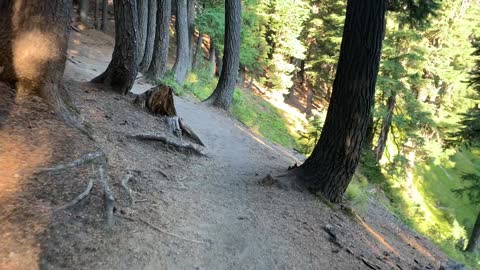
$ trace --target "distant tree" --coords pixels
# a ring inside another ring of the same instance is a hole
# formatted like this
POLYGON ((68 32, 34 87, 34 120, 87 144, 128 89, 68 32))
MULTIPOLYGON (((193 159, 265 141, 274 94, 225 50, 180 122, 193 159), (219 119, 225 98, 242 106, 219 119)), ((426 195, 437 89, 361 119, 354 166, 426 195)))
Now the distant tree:
POLYGON ((111 86, 114 91, 124 95, 130 91, 134 83, 137 73, 137 64, 136 60, 137 52, 137 17, 136 0, 114 0, 115 26, 115 44, 112 56, 112 59, 106 70, 100 75, 92 80, 93 83, 102 83, 111 86))
MULTIPOLYGON (((462 176, 463 180, 468 183, 466 187, 459 189, 452 190, 458 195, 461 196, 467 196, 471 203, 476 205, 480 204, 480 175, 474 174, 467 174, 462 176)), ((480 235, 480 211, 477 215, 475 223, 472 229, 472 232, 465 250, 467 252, 473 252, 477 248, 480 235)))
POLYGON ((195 32, 195 27, 196 7, 196 1, 194 0, 187 0, 187 7, 188 25, 189 45, 189 63, 188 70, 190 71, 193 67, 193 63, 194 59, 193 55, 195 44, 194 40, 195 32))
POLYGON ((89 0, 80 0, 79 3, 78 14, 79 12, 79 18, 80 22, 85 23, 88 17, 89 5, 89 0))
POLYGON ((108 11, 108 0, 102 0, 102 20, 100 28, 104 33, 106 30, 107 19, 108 11))
POLYGON ((70 124, 74 124, 74 118, 73 105, 63 86, 63 75, 65 66, 72 6, 72 1, 58 0, 2 0, 0 4, 0 37, 0 45, 2 49, 0 53, 0 66, 2 70, 0 74, 0 81, 4 82, 15 89, 16 93, 26 97, 34 95, 39 96, 45 100, 57 114, 61 116, 70 124))
POLYGON ((136 0, 137 2, 138 21, 137 28, 137 36, 138 40, 137 49, 137 62, 138 66, 142 62, 145 51, 147 36, 149 13, 149 0, 136 0))
POLYGON ((224 50, 223 66, 219 80, 215 90, 206 101, 214 106, 227 110, 228 110, 231 104, 239 68, 240 56, 240 50, 241 28, 242 20, 241 13, 242 11, 241 0, 227 0, 225 8, 225 27, 224 50))
POLYGON ((148 0, 148 16, 147 14, 148 21, 146 37, 145 44, 145 50, 143 54, 143 58, 140 62, 139 69, 140 72, 146 72, 150 66, 153 56, 154 50, 154 46, 156 30, 157 0, 148 0))
POLYGON ((153 57, 149 68, 146 74, 148 78, 154 79, 158 79, 162 78, 166 71, 168 60, 168 56, 170 36, 169 32, 170 26, 171 15, 172 5, 172 0, 157 0, 158 5, 157 8, 157 13, 156 20, 157 18, 153 57))
POLYGON ((364 141, 372 107, 383 39, 385 31, 385 15, 387 7, 387 0, 371 0, 359 1, 349 0, 347 4, 347 10, 341 46, 340 56, 327 115, 320 138, 311 155, 299 169, 299 176, 313 192, 320 193, 332 202, 339 202, 352 178, 359 161, 361 145, 364 141))
POLYGON ((177 40, 176 60, 173 69, 176 80, 178 84, 182 85, 187 75, 190 63, 189 40, 188 22, 187 13, 187 0, 175 0, 176 4, 176 42, 177 40))

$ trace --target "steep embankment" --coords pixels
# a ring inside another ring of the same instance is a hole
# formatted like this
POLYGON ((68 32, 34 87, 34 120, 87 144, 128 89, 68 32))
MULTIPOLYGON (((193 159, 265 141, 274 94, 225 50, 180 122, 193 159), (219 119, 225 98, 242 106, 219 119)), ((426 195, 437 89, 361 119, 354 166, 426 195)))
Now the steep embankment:
MULTIPOLYGON (((131 105, 131 99, 102 90, 91 84, 76 82, 89 80, 105 68, 111 54, 112 40, 94 30, 81 33, 73 33, 69 51, 69 60, 65 77, 69 91, 93 134, 95 145, 105 151, 109 162, 110 184, 117 201, 115 225, 110 229, 105 229, 101 213, 101 193, 96 185, 89 203, 53 213, 44 228, 25 248, 36 246, 37 256, 30 258, 46 269, 437 269, 446 259, 432 244, 408 230, 386 211, 372 203, 364 221, 350 211, 327 205, 314 196, 283 181, 261 181, 267 174, 278 175, 297 160, 285 149, 259 138, 227 115, 198 103, 181 99, 175 100, 179 114, 201 137, 208 149, 208 158, 177 151, 157 142, 146 142, 133 139, 131 135, 165 132, 162 119, 154 117, 131 105), (131 205, 121 182, 128 170, 134 172, 135 177, 130 183, 136 203, 131 205)), ((51 179, 49 190, 69 190, 61 199, 53 194, 43 202, 48 206, 54 208, 64 204, 81 191, 92 175, 87 166, 79 174, 74 167, 66 177, 43 175, 43 179, 51 179)), ((0 267, 20 258, 8 255, 8 248, 0 251, 0 267)), ((1 221, 15 219, 18 225, 35 219, 35 214, 20 218, 13 213, 1 221)), ((86 146, 93 142, 76 142, 72 155, 88 151, 86 146)), ((138 92, 149 88, 149 84, 137 83, 134 90, 138 92)), ((27 196, 41 196, 34 191, 27 196)), ((58 163, 59 158, 49 162, 58 163)))

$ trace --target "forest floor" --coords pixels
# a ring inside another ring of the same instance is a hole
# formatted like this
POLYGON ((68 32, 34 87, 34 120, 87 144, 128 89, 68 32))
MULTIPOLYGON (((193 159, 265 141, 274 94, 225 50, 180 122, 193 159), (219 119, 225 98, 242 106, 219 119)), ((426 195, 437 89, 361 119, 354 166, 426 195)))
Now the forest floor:
MULTIPOLYGON (((169 137, 162 118, 155 117, 132 105, 130 97, 124 97, 86 82, 107 68, 113 46, 112 38, 92 30, 86 30, 81 33, 72 32, 65 75, 66 86, 92 135, 93 141, 54 118, 39 100, 29 100, 30 109, 12 108, 9 119, 0 131, 0 205, 0 237, 0 269, 314 269, 439 269, 448 259, 425 238, 411 231, 388 211, 371 199, 363 218, 347 206, 331 205, 292 183, 290 179, 275 176, 286 173, 287 167, 300 162, 302 158, 290 150, 264 140, 225 113, 191 100, 175 98, 176 111, 195 131, 206 145, 206 157, 170 147, 162 143, 135 139, 135 135, 155 133, 169 137), (59 171, 48 172, 44 168, 67 163, 99 148, 108 158, 109 183, 116 200, 114 225, 108 229, 104 220, 101 185, 95 180, 91 195, 83 203, 64 209, 60 209, 83 191, 90 180, 98 178, 90 165, 81 165, 59 171), (121 182, 130 170, 135 176, 129 183, 135 203, 131 204, 121 182), (267 181, 262 180, 269 174, 275 177, 267 181)), ((138 79, 133 91, 139 93, 153 87, 138 79)))

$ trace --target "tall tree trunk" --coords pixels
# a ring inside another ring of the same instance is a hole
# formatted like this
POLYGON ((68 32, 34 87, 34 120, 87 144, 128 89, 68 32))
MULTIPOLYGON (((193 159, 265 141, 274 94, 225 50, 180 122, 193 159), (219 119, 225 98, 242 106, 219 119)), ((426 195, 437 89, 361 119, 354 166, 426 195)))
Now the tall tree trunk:
POLYGON ((319 140, 312 154, 300 168, 299 176, 313 192, 320 193, 327 199, 333 202, 339 202, 352 178, 359 161, 361 147, 364 140, 374 99, 375 87, 385 29, 386 0, 366 0, 362 1, 348 0, 347 9, 339 61, 331 98, 325 123, 319 140))
POLYGON ((223 64, 223 57, 216 48, 215 50, 216 60, 215 66, 216 64, 216 70, 215 74, 219 76, 222 72, 223 64))
POLYGON ((195 25, 194 25, 196 14, 195 6, 196 2, 195 0, 187 0, 187 10, 188 20, 189 50, 189 63, 188 70, 190 71, 193 67, 194 58, 193 55, 193 51, 195 47, 195 41, 194 37, 195 33, 195 25))
POLYGON ((305 113, 307 118, 312 116, 313 102, 314 93, 311 86, 308 86, 307 94, 306 103, 305 113))
POLYGON ((196 64, 197 58, 199 57, 199 53, 203 52, 202 51, 203 39, 203 35, 200 31, 197 39, 197 43, 194 54, 192 61, 192 69, 194 69, 196 64))
POLYGON ((387 103, 387 114, 384 119, 381 130, 379 136, 377 144, 374 150, 376 161, 380 161, 383 155, 386 145, 387 140, 391 125, 393 115, 393 111, 395 107, 396 99, 396 94, 393 94, 388 98, 387 103))
POLYGON ((114 0, 115 26, 115 45, 111 61, 106 70, 100 75, 92 80, 93 83, 102 83, 111 86, 113 90, 120 94, 126 95, 131 89, 134 83, 137 73, 136 53, 137 39, 136 27, 137 25, 137 19, 136 0, 114 0))
POLYGON ((146 42, 147 38, 149 14, 149 0, 137 0, 137 6, 138 20, 137 29, 138 40, 137 49, 137 65, 140 65, 143 59, 145 52, 146 42))
POLYGON ((102 18, 101 27, 101 31, 105 32, 106 30, 107 19, 108 13, 108 0, 102 0, 102 18))
POLYGON ((237 77, 239 66, 240 58, 241 16, 242 7, 241 6, 241 0, 227 0, 225 6, 226 13, 225 20, 224 56, 222 71, 216 88, 210 97, 205 101, 215 106, 227 110, 229 109, 232 100, 237 77))
POLYGON ((209 61, 211 69, 212 75, 212 77, 215 76, 216 70, 216 52, 212 38, 210 37, 209 55, 209 61))
POLYGON ((89 0, 80 0, 79 4, 79 8, 78 10, 79 14, 79 18, 80 22, 85 23, 86 23, 88 17, 89 5, 89 0))
POLYGON ((149 68, 147 72, 147 77, 154 79, 159 79, 163 77, 167 69, 168 60, 169 44, 170 39, 169 30, 170 25, 172 4, 172 0, 157 0, 157 14, 156 18, 157 20, 153 55, 151 63, 149 68))
POLYGON ((364 141, 363 148, 366 149, 368 151, 372 151, 373 146, 374 132, 375 129, 374 124, 373 114, 371 112, 369 119, 367 127, 366 136, 365 143, 364 141))
POLYGON ((94 13, 94 29, 98 30, 99 28, 100 30, 100 19, 99 15, 100 5, 100 0, 95 0, 94 13))
POLYGON ((175 0, 177 13, 176 14, 176 37, 177 45, 176 56, 176 60, 173 69, 177 83, 182 86, 188 72, 189 65, 191 64, 190 60, 189 51, 189 37, 188 30, 187 7, 187 0, 175 0))
POLYGON ((14 88, 17 96, 28 98, 33 95, 40 96, 61 116, 70 124, 75 124, 73 105, 63 86, 63 76, 66 59, 72 1, 48 0, 5 0, 1 3, 0 16, 0 48, 0 66, 4 68, 0 75, 0 80, 14 88))
POLYGON ((474 252, 478 245, 478 241, 480 237, 480 211, 477 215, 476 221, 472 230, 472 232, 466 248, 465 251, 470 252, 474 252))
POLYGON ((143 72, 147 71, 151 63, 153 56, 154 50, 154 46, 156 30, 156 24, 157 4, 157 0, 149 0, 148 7, 148 23, 146 41, 145 51, 143 55, 143 58, 141 62, 139 67, 139 71, 143 72))

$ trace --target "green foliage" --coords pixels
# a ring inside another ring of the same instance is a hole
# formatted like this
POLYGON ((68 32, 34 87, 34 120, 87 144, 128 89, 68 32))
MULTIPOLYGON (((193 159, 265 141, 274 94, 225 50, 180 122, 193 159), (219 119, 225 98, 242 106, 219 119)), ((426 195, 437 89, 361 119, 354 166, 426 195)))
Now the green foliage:
POLYGON ((320 138, 321 132, 325 119, 325 113, 320 115, 315 115, 308 119, 308 123, 305 127, 305 131, 298 130, 299 138, 298 140, 300 145, 299 151, 306 155, 310 155, 313 151, 316 144, 320 138))

